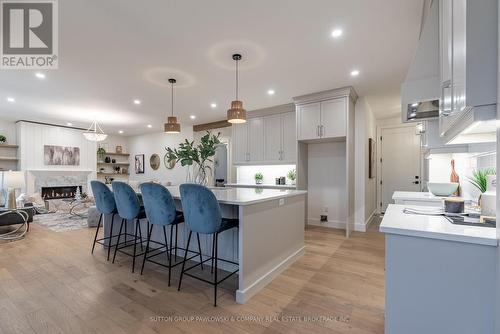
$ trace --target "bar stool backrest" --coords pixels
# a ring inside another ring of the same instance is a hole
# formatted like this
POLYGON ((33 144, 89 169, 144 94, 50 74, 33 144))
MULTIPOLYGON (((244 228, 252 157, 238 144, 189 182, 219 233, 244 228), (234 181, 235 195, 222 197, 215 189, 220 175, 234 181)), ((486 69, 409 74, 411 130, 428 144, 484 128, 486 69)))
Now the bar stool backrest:
POLYGON ((219 204, 213 192, 206 187, 196 184, 181 184, 180 189, 181 199, 184 219, 188 229, 194 232, 205 234, 212 234, 217 232, 220 230, 222 222, 222 218, 219 204))
POLYGON ((136 193, 131 186, 124 182, 114 181, 112 184, 113 191, 118 213, 121 218, 129 220, 137 218, 139 214, 140 210, 140 203, 136 193))
POLYGON ((116 206, 115 199, 113 193, 108 186, 101 182, 94 179, 91 183, 91 187, 93 195, 95 199, 96 206, 100 213, 105 214, 109 214, 116 213, 116 206))
POLYGON ((172 224, 175 220, 176 216, 176 207, 172 196, 167 188, 160 184, 149 182, 140 185, 140 188, 147 218, 150 223, 156 225, 163 225, 163 226, 172 224))

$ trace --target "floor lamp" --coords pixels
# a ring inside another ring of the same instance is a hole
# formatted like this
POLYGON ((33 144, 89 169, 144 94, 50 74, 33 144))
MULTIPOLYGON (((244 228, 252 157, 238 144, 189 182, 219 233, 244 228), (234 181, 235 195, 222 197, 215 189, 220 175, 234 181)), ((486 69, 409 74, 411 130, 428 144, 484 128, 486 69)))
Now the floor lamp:
POLYGON ((4 187, 8 188, 7 203, 7 209, 17 209, 16 201, 16 197, 15 190, 21 188, 25 186, 25 182, 24 173, 19 171, 9 171, 4 173, 4 187))

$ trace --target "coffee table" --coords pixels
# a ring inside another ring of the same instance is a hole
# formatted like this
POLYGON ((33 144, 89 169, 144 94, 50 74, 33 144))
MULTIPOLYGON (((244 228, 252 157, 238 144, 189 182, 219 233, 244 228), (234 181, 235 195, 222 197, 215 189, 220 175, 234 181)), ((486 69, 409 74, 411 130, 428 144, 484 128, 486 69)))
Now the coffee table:
POLYGON ((66 202, 68 206, 68 214, 73 217, 83 218, 87 218, 88 216, 88 209, 87 205, 92 203, 92 201, 87 199, 78 200, 72 199, 63 199, 62 201, 66 202), (83 211, 81 210, 84 209, 83 211))

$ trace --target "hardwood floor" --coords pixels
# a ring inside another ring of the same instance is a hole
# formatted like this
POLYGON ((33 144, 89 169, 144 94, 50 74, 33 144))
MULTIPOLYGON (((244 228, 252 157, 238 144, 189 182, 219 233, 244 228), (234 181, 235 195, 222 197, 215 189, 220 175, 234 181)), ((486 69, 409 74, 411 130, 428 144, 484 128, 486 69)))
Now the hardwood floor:
POLYGON ((105 261, 105 251, 97 246, 93 256, 90 252, 94 229, 57 233, 33 224, 26 238, 20 241, 0 244, 0 333, 237 333, 384 333, 384 235, 376 232, 358 233, 346 241, 343 232, 314 227, 306 231, 307 247, 306 254, 245 305, 239 305, 234 302, 235 280, 224 283, 226 289, 220 288, 218 308, 212 306, 213 291, 211 286, 186 277, 181 292, 176 290, 178 271, 174 271, 172 286, 168 288, 166 270, 148 262, 143 276, 130 273, 131 259, 119 254, 115 264, 105 261), (312 317, 311 321, 293 317, 312 317), (319 322, 313 318, 324 316, 319 322), (236 317, 247 317, 243 322, 236 317))

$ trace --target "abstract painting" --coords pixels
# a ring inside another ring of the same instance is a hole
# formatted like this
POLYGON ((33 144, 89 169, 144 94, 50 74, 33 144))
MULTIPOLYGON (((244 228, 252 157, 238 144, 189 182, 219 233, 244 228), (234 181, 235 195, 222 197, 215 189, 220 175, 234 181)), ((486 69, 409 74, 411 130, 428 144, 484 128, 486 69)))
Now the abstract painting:
POLYGON ((60 146, 44 145, 44 161, 45 165, 53 165, 72 166, 76 166, 80 165, 80 148, 76 147, 68 147, 60 146))

